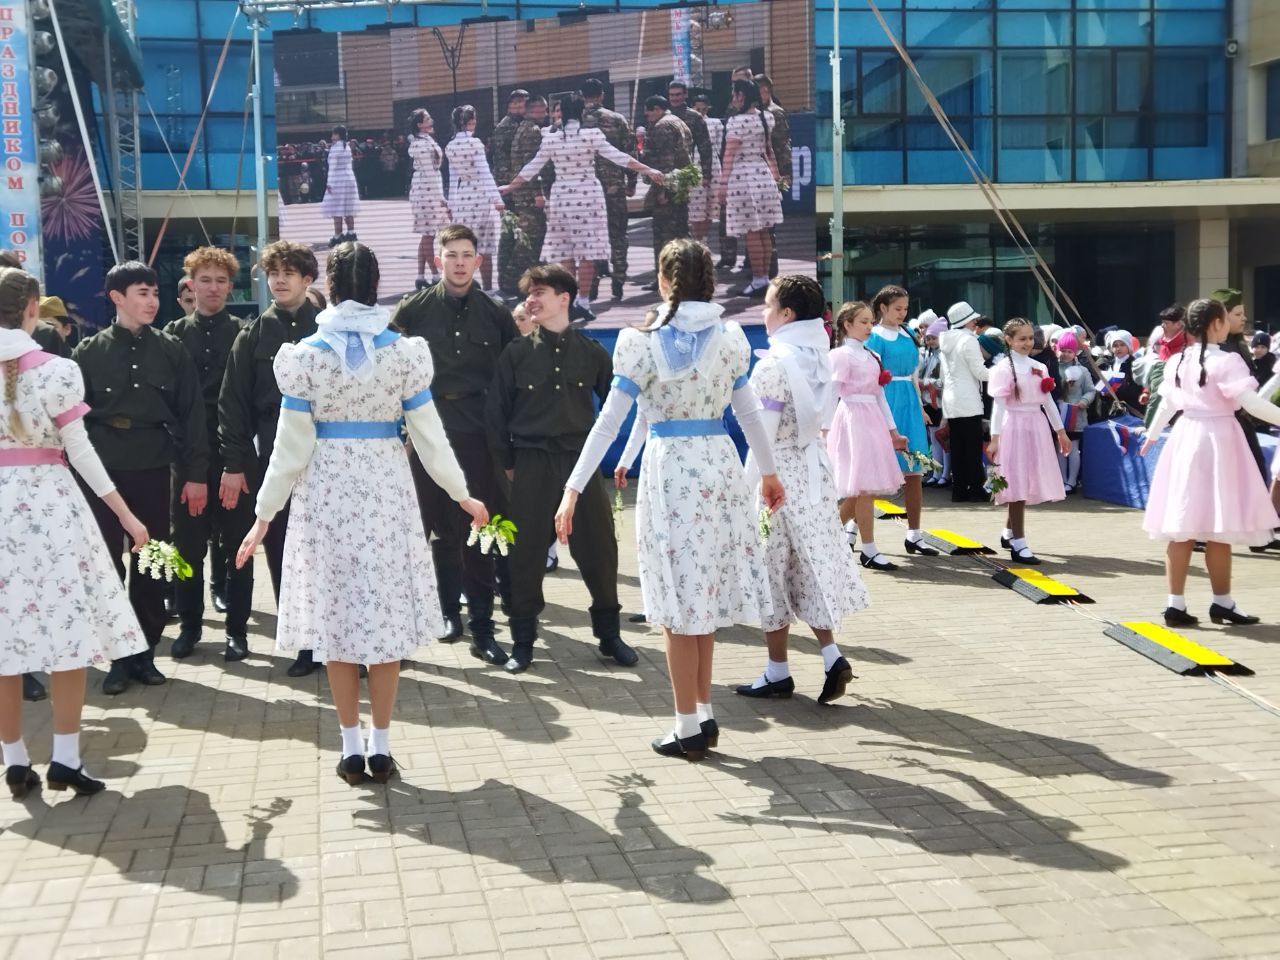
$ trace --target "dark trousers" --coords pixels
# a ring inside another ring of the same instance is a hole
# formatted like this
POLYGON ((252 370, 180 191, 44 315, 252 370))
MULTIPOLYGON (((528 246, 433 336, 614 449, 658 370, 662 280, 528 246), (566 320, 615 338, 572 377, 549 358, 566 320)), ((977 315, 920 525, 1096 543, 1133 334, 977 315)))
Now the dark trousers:
MULTIPOLYGON (((566 483, 577 461, 578 452, 549 453, 541 450, 517 448, 509 514, 519 530, 509 558, 511 593, 510 613, 512 620, 537 617, 544 609, 543 581, 545 576, 547 545, 554 535, 554 519, 566 483)), ((618 547, 612 520, 611 505, 602 479, 598 474, 592 477, 578 500, 568 547, 591 597, 590 610, 594 627, 602 617, 616 617, 620 608, 617 595, 618 547)))
POLYGON ((605 185, 605 206, 608 228, 610 251, 610 265, 612 277, 619 282, 624 281, 627 273, 629 248, 627 199, 625 185, 613 186, 605 185))
MULTIPOLYGON (((79 481, 103 536, 122 582, 126 584, 130 602, 152 652, 161 638, 168 619, 164 608, 165 582, 140 573, 137 568, 136 555, 131 554, 127 570, 123 557, 124 552, 132 547, 116 515, 103 501, 79 481)), ((163 540, 169 537, 170 468, 166 466, 138 471, 108 471, 124 501, 153 538, 163 540)))
POLYGON ((687 204, 677 204, 673 202, 659 205, 653 210, 652 225, 655 270, 657 269, 661 250, 670 240, 689 237, 688 210, 687 204))
POLYGON ((272 583, 273 592, 278 606, 281 588, 284 551, 291 499, 290 498, 271 521, 263 542, 264 549, 272 583))
POLYGON ((953 480, 952 501, 966 501, 975 495, 982 495, 986 478, 983 462, 983 419, 981 415, 966 417, 950 418, 948 422, 950 430, 951 462, 953 480))
MULTIPOLYGON (((465 546, 470 518, 427 474, 415 452, 411 458, 411 467, 425 531, 436 538, 432 544, 441 611, 447 617, 458 618, 460 614, 459 594, 466 594, 473 620, 477 615, 490 620, 495 589, 495 564, 492 556, 465 546)), ((446 430, 450 444, 465 476, 470 494, 485 503, 491 513, 502 512, 495 466, 484 434, 455 432, 446 430)))
POLYGON ((210 552, 210 584, 225 588, 227 634, 237 636, 245 636, 252 598, 253 580, 252 563, 241 569, 235 567, 234 558, 245 533, 253 523, 254 497, 242 493, 234 510, 225 510, 218 495, 223 466, 220 457, 214 455, 211 459, 206 477, 208 500, 205 510, 194 518, 181 499, 185 476, 175 467, 172 485, 172 526, 175 546, 192 567, 192 577, 177 584, 174 596, 182 629, 199 632, 202 626, 204 613, 204 564, 206 553, 210 552), (219 545, 220 549, 209 552, 210 541, 219 545))

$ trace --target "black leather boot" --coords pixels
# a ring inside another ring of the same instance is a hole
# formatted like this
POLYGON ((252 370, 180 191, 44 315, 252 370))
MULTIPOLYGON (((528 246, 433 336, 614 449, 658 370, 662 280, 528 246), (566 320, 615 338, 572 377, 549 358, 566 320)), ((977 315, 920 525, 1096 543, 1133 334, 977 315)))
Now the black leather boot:
POLYGON ((130 665, 130 678, 149 686, 165 684, 166 680, 164 676, 156 667, 154 661, 154 649, 133 656, 130 665))
POLYGON ((612 659, 620 665, 630 667, 636 665, 639 659, 638 653, 621 639, 620 634, 619 609, 601 611, 591 609, 592 633, 597 638, 599 653, 604 657, 612 659))
POLYGON ((251 610, 253 583, 251 579, 239 578, 229 578, 226 582, 226 644, 224 650, 224 660, 231 662, 243 660, 248 656, 247 623, 251 610))
POLYGON ((513 639, 513 644, 511 654, 505 665, 507 671, 514 673, 524 672, 531 665, 533 658, 533 649, 537 634, 537 617, 520 617, 511 619, 509 623, 513 639))
POLYGON ((469 629, 472 639, 470 650, 472 656, 495 666, 502 666, 508 663, 509 657, 494 638, 493 605, 493 595, 468 596, 469 629))

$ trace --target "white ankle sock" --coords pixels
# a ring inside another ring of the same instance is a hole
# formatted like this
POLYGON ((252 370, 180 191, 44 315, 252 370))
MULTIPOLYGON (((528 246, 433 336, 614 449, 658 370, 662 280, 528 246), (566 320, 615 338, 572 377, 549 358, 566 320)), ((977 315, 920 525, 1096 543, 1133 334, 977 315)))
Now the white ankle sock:
POLYGON ((24 740, 20 738, 12 743, 0 743, 0 749, 3 755, 3 762, 6 767, 15 766, 30 766, 30 760, 24 740))
POLYGON ((708 703, 697 703, 697 715, 700 723, 706 722, 714 719, 714 713, 712 704, 708 703))
POLYGON ((879 554, 879 551, 874 542, 875 541, 864 541, 861 549, 862 555, 872 558, 879 554))
POLYGON ((1010 546, 1015 550, 1022 551, 1027 549, 1027 542, 1025 538, 1015 538, 1010 540, 1010 546))
POLYGON ((767 662, 764 674, 767 680, 771 682, 778 682, 791 676, 788 661, 775 661, 770 658, 767 662))
POLYGON ((371 756, 378 755, 390 756, 389 741, 389 728, 381 728, 371 727, 368 743, 367 755, 371 756))
POLYGON ((699 734, 701 729, 697 712, 686 714, 676 713, 674 733, 679 739, 686 739, 699 734))
POLYGON ((837 644, 834 642, 820 648, 820 652, 823 658, 824 666, 824 670, 829 671, 837 660, 842 656, 837 644))
POLYGON ((1211 603, 1216 604, 1229 610, 1235 608, 1235 603, 1230 594, 1224 595, 1219 595, 1213 594, 1211 603))
POLYGON ((79 747, 79 732, 69 734, 53 734, 52 761, 62 764, 74 770, 81 768, 81 761, 79 747))
POLYGON ((922 530, 916 529, 909 529, 906 539, 913 543, 919 543, 923 538, 923 534, 922 530))
POLYGON ((345 759, 352 756, 363 755, 363 746, 359 723, 350 727, 340 727, 342 739, 342 758, 345 759))
POLYGON ((1179 595, 1169 594, 1167 603, 1168 607, 1177 610, 1185 612, 1187 608, 1184 595, 1179 595))
POLYGON ((1006 527, 1002 531, 1001 538, 1005 540, 1013 540, 1013 532, 1011 528, 1006 527))

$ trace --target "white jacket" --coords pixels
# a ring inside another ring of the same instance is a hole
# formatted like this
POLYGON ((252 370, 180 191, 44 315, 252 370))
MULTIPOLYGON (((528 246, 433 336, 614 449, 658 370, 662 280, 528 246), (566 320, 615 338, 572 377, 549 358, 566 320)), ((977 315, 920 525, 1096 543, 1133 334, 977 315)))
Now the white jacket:
POLYGON ((943 385, 941 405, 943 416, 948 419, 961 417, 982 416, 983 408, 980 383, 989 379, 989 369, 984 365, 980 347, 975 334, 967 328, 943 331, 939 338, 943 385))

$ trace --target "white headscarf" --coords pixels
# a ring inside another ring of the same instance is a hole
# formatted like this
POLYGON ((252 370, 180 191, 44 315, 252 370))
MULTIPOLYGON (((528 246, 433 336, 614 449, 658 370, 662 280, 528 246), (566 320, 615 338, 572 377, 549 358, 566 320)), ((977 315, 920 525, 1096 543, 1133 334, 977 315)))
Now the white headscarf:
POLYGON ((769 337, 770 348, 765 354, 779 360, 787 376, 796 412, 798 437, 802 446, 814 439, 829 424, 835 408, 835 394, 830 388, 831 376, 828 360, 829 340, 822 318, 793 321, 784 325, 769 337))
POLYGON ((5 362, 19 358, 24 355, 41 349, 38 343, 24 331, 19 328, 14 329, 0 328, 0 362, 5 362))
POLYGON ((345 300, 322 311, 316 319, 319 336, 332 348, 339 358, 345 376, 363 382, 370 380, 374 375, 373 338, 387 329, 390 318, 388 310, 380 305, 367 305, 354 300, 345 300))

